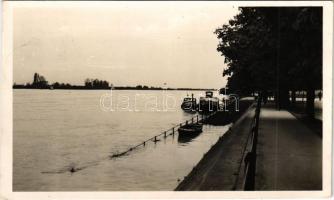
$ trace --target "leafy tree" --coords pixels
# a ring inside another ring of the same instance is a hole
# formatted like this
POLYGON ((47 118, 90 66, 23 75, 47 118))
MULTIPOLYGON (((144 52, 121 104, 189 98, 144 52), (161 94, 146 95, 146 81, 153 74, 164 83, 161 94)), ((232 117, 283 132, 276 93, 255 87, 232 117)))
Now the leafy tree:
POLYGON ((40 76, 37 72, 36 74, 35 72, 33 81, 32 86, 35 88, 47 88, 49 87, 48 82, 43 76, 40 76))
POLYGON ((55 82, 54 84, 53 82, 53 88, 56 89, 60 87, 60 86, 59 82, 55 82))
POLYGON ((294 90, 303 89, 307 90, 307 104, 306 111, 312 117, 314 113, 314 90, 321 88, 322 76, 322 8, 314 7, 303 8, 299 7, 284 7, 286 8, 274 7, 271 8, 259 7, 254 8, 249 7, 245 8, 240 8, 240 13, 220 28, 216 29, 215 33, 220 41, 217 49, 225 58, 228 67, 223 72, 223 76, 228 76, 228 81, 227 86, 233 91, 240 93, 248 93, 258 91, 274 91, 276 102, 278 108, 286 108, 289 104, 289 90, 296 91, 294 90))
POLYGON ((108 89, 109 87, 109 82, 105 80, 93 79, 87 79, 89 78, 85 79, 84 84, 85 84, 85 88, 92 89, 108 89))

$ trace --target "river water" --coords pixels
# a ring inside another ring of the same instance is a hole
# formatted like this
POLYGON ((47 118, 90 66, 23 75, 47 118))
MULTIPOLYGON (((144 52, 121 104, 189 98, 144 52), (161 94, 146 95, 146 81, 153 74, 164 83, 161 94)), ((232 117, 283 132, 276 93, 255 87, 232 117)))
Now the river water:
POLYGON ((195 116, 195 114, 183 112, 180 108, 182 98, 189 94, 194 93, 195 97, 204 95, 204 91, 155 91, 117 90, 112 92, 104 90, 14 90, 13 121, 13 191, 20 191, 143 191, 166 191, 173 190, 177 185, 191 170, 216 141, 226 132, 228 126, 213 126, 205 125, 201 134, 189 141, 179 141, 177 133, 174 137, 170 136, 156 143, 150 142, 144 147, 139 148, 122 157, 110 159, 110 155, 124 150, 195 116), (72 167, 80 170, 74 173, 69 172, 72 167))

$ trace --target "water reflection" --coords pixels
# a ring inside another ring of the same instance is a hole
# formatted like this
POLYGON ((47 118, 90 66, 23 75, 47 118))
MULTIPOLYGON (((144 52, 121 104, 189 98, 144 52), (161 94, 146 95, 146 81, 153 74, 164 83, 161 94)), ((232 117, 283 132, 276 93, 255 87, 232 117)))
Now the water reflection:
POLYGON ((178 143, 180 143, 184 145, 189 143, 199 136, 201 133, 201 132, 197 133, 193 133, 195 134, 184 136, 186 135, 180 135, 179 133, 178 138, 178 143))

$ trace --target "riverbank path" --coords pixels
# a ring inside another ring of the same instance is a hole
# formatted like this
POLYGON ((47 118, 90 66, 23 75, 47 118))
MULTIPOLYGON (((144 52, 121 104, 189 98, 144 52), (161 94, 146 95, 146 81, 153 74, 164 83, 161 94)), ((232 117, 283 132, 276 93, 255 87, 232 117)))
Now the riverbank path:
POLYGON ((288 111, 282 110, 279 111, 275 109, 273 104, 268 103, 267 105, 262 106, 260 115, 257 151, 257 158, 255 184, 255 190, 322 190, 322 141, 321 137, 314 133, 288 111))

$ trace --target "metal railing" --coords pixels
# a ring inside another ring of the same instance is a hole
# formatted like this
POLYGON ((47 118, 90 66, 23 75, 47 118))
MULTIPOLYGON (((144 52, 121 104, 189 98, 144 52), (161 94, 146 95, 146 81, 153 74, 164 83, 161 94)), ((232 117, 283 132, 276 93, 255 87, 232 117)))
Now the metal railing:
POLYGON ((248 191, 256 189, 255 188, 255 182, 256 164, 257 152, 256 152, 258 140, 259 117, 260 115, 262 97, 260 95, 257 100, 256 105, 255 114, 253 120, 251 124, 251 128, 245 143, 245 145, 243 149, 237 176, 235 184, 233 187, 234 190, 244 190, 248 191))
POLYGON ((199 114, 191 118, 191 119, 181 123, 169 129, 142 142, 127 149, 127 150, 117 153, 115 153, 109 156, 111 158, 115 158, 123 156, 136 149, 137 148, 141 147, 145 147, 148 142, 152 142, 156 143, 160 140, 161 136, 164 140, 165 139, 169 136, 174 136, 177 132, 177 128, 179 128, 183 126, 184 125, 196 123, 201 123, 206 121, 207 120, 217 112, 215 112, 205 115, 199 115, 199 114))
POLYGON ((255 178, 256 168, 257 152, 256 152, 258 140, 259 117, 260 116, 261 104, 262 99, 260 94, 257 100, 257 105, 255 110, 255 114, 251 131, 251 136, 250 151, 248 151, 245 155, 244 161, 245 163, 245 175, 243 183, 243 186, 244 190, 254 190, 255 188, 255 178))

